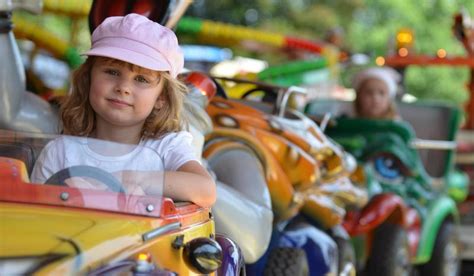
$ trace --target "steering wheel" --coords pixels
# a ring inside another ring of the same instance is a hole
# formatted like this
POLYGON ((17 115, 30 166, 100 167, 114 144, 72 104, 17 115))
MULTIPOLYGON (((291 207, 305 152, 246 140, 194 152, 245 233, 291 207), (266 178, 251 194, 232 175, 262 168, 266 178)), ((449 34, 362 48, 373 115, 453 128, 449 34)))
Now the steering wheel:
POLYGON ((125 190, 122 184, 111 174, 99 168, 85 165, 79 165, 62 169, 54 174, 48 178, 45 182, 52 185, 63 186, 67 186, 66 180, 72 177, 87 177, 92 178, 99 181, 107 186, 111 191, 125 193, 125 190))

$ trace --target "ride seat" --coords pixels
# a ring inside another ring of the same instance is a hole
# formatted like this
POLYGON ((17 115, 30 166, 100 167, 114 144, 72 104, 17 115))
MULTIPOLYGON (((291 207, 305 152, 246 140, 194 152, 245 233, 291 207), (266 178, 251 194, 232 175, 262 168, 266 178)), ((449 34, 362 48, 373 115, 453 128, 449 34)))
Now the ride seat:
POLYGON ((306 108, 305 113, 317 117, 322 117, 326 114, 330 114, 333 118, 342 117, 340 116, 347 117, 355 117, 354 112, 353 103, 349 101, 344 101, 333 99, 318 99, 311 102, 306 108))
POLYGON ((17 159, 23 161, 27 169, 29 175, 31 174, 34 164, 36 157, 33 147, 25 143, 21 142, 0 142, 0 156, 5 157, 17 159))
MULTIPOLYGON (((421 139, 447 141, 454 141, 457 129, 457 120, 456 116, 457 110, 449 106, 445 105, 429 103, 409 103, 397 102, 397 108, 399 113, 403 120, 409 123, 413 128, 417 138, 421 139)), ((325 113, 329 113, 334 117, 346 116, 350 117, 354 117, 353 103, 348 101, 343 101, 331 99, 311 102, 307 107, 306 112, 311 115, 322 117, 325 113)), ((451 152, 446 150, 438 150, 425 149, 419 150, 420 158, 428 174, 433 177, 443 177, 449 165, 451 152)))
POLYGON ((3 157, 15 158, 24 162, 29 175, 30 175, 33 169, 36 160, 45 145, 56 136, 54 135, 44 134, 40 133, 20 132, 0 129, 0 156, 3 157))
MULTIPOLYGON (((458 127, 458 110, 447 105, 420 103, 398 103, 398 107, 399 113, 402 119, 410 123, 414 130, 417 138, 422 139, 446 141, 454 141, 458 127)), ((425 169, 431 177, 443 177, 447 171, 453 150, 445 150, 419 149, 419 153, 425 169)))

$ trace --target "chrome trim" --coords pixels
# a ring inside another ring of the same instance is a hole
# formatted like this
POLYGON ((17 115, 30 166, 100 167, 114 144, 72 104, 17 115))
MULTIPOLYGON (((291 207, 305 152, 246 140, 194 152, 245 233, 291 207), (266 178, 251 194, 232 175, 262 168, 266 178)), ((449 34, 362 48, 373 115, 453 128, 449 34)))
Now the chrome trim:
POLYGON ((320 124, 320 128, 322 132, 325 132, 325 130, 329 123, 331 119, 332 115, 332 114, 328 112, 326 113, 325 113, 323 118, 320 124))
POLYGON ((142 235, 142 238, 144 242, 155 238, 159 236, 169 232, 175 230, 179 229, 181 227, 181 223, 179 222, 174 222, 157 228, 150 231, 142 235))
POLYGON ((287 89, 282 91, 280 90, 278 94, 277 101, 278 113, 277 111, 279 117, 284 117, 285 111, 287 106, 288 100, 291 95, 291 94, 296 93, 300 94, 305 95, 307 94, 307 90, 304 88, 296 86, 291 86, 287 89), (282 95, 282 96, 279 95, 283 94, 282 95))
POLYGON ((452 150, 456 149, 457 143, 454 141, 435 140, 419 139, 415 139, 410 142, 410 146, 413 148, 418 149, 423 149, 442 150, 452 150))

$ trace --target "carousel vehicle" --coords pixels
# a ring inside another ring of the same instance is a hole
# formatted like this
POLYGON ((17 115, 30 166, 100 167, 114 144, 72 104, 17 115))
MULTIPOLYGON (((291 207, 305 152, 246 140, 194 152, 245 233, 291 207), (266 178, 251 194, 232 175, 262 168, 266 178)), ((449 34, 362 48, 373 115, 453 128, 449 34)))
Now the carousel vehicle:
POLYGON ((0 243, 1 260, 0 273, 4 275, 16 275, 85 274, 96 275, 121 273, 147 275, 195 275, 212 273, 227 275, 238 275, 243 268, 243 260, 235 243, 221 235, 216 235, 210 209, 185 202, 176 202, 159 194, 147 195, 140 191, 147 182, 159 191, 163 190, 163 174, 159 171, 143 171, 139 166, 132 170, 128 166, 124 168, 122 176, 112 175, 101 169, 80 164, 58 171, 43 183, 30 182, 29 176, 36 156, 46 143, 54 138, 63 140, 108 158, 110 162, 127 164, 139 153, 145 151, 158 167, 165 167, 162 159, 154 150, 135 145, 126 145, 80 137, 56 136, 15 132, 2 130, 0 134, 0 170, 2 176, 0 190, 1 230, 3 234, 0 243), (138 181, 134 184, 130 183, 131 176, 138 181))
MULTIPOLYGON (((315 233, 322 232, 341 250, 334 250, 332 254, 338 254, 339 263, 335 265, 341 274, 351 274, 354 268, 352 247, 348 241, 348 235, 341 226, 347 207, 359 207, 364 205, 367 199, 364 189, 354 186, 349 178, 356 168, 355 161, 322 133, 317 125, 302 114, 287 108, 289 97, 295 93, 304 93, 303 89, 296 87, 282 87, 242 80, 217 78, 217 81, 250 84, 254 86, 245 94, 247 98, 262 97, 267 94, 274 98, 278 98, 277 102, 267 103, 261 101, 237 100, 228 99, 223 88, 210 101, 207 110, 214 124, 214 131, 208 135, 204 155, 209 161, 217 175, 226 178, 226 183, 232 183, 237 176, 225 176, 229 169, 221 161, 220 154, 229 149, 247 147, 258 159, 264 172, 264 177, 267 183, 274 215, 275 227, 270 248, 275 247, 290 248, 296 246, 302 248, 306 254, 311 275, 321 275, 335 270, 323 270, 314 249, 307 250, 315 246, 319 247, 322 240, 301 236, 304 232, 289 235, 287 231, 305 228, 315 233)), ((264 255, 247 271, 259 271, 258 268, 265 265, 268 256, 264 255)), ((280 262, 287 257, 282 254, 280 262)))
MULTIPOLYGON (((216 176, 217 182, 217 201, 213 208, 213 213, 216 223, 216 231, 225 234, 237 242, 241 248, 247 265, 246 270, 247 275, 275 274, 290 275, 324 275, 328 273, 336 273, 337 269, 336 244, 327 234, 310 225, 300 222, 291 221, 292 217, 284 219, 276 218, 272 209, 275 204, 268 185, 268 174, 276 174, 282 177, 286 177, 274 159, 258 140, 241 130, 233 129, 213 128, 211 119, 204 109, 215 96, 217 88, 221 89, 209 76, 199 72, 189 72, 181 75, 190 90, 185 102, 185 117, 190 118, 191 125, 197 126, 198 133, 193 133, 195 137, 206 137, 203 152, 203 156, 216 176), (293 244, 296 240, 305 241, 301 244, 293 244)), ((273 191, 280 189, 284 197, 288 198, 292 196, 282 185, 287 182, 279 182, 273 177, 273 191)), ((222 95, 224 91, 220 90, 218 94, 222 95)), ((202 144, 196 148, 202 150, 202 144)))
POLYGON ((422 275, 456 275, 460 270, 457 228, 459 223, 459 216, 456 203, 465 199, 467 190, 467 179, 465 175, 454 169, 454 157, 453 152, 456 147, 455 140, 461 113, 455 108, 444 105, 425 103, 410 104, 402 103, 398 104, 400 114, 404 121, 351 119, 352 103, 332 100, 310 102, 305 111, 316 119, 326 114, 331 114, 334 118, 327 128, 327 134, 342 145, 357 158, 360 163, 369 168, 378 185, 369 185, 370 201, 380 202, 380 209, 365 209, 360 212, 350 213, 346 219, 345 227, 355 241, 362 245, 356 253, 360 266, 373 275, 393 275, 397 271, 408 273, 417 267, 422 275), (437 126, 428 127, 435 121, 437 126))
MULTIPOLYGON (((0 238, 1 256, 0 275, 37 274, 112 274, 121 273, 134 274, 185 275, 212 274, 239 275, 244 272, 242 255, 238 246, 231 240, 215 233, 213 216, 209 208, 203 208, 188 202, 176 202, 159 194, 148 195, 133 193, 124 188, 126 180, 114 177, 98 168, 82 166, 67 168, 54 175, 42 185, 30 182, 30 174, 39 153, 46 143, 57 138, 57 117, 54 107, 39 97, 25 90, 23 67, 12 32, 11 15, 13 8, 26 4, 21 1, 0 1, 0 22, 3 27, 0 31, 0 54, 6 58, 0 67, 1 98, 0 139, 0 196, 1 232, 5 234, 0 238), (95 185, 85 187, 72 184, 76 178, 86 178, 87 182, 95 185)), ((103 150, 108 149, 117 158, 117 144, 90 139, 84 144, 84 138, 66 137, 72 141, 77 141, 82 146, 103 150)), ((118 145, 124 155, 147 148, 118 145)), ((137 168, 133 173, 135 179, 150 179, 147 173, 137 168)), ((152 180, 154 185, 161 186, 163 179, 154 175, 152 180)), ((159 165, 161 156, 155 156, 159 165)))

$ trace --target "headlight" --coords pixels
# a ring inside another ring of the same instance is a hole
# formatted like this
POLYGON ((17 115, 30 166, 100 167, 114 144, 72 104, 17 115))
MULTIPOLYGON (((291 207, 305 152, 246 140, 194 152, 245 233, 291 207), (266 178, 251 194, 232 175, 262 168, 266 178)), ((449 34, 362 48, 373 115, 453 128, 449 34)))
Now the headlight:
POLYGON ((189 267, 199 273, 208 274, 213 272, 217 270, 221 265, 223 256, 221 247, 216 241, 208 238, 197 238, 188 242, 184 247, 184 258, 189 267))

